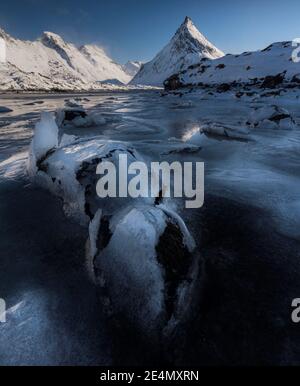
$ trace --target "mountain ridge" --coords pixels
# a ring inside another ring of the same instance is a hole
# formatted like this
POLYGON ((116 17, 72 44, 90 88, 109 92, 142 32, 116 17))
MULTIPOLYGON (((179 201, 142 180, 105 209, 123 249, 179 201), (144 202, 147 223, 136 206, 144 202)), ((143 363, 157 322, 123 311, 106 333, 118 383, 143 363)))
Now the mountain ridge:
POLYGON ((123 84, 127 84, 131 78, 123 69, 121 65, 114 62, 105 52, 102 48, 94 45, 86 45, 79 47, 71 43, 66 42, 60 35, 52 32, 46 31, 37 39, 33 41, 28 41, 14 38, 8 34, 2 29, 0 29, 0 37, 6 42, 6 63, 1 64, 2 70, 0 76, 0 89, 4 90, 8 89, 17 90, 36 88, 42 90, 60 89, 65 90, 76 90, 93 88, 110 79, 115 79, 123 84), (46 83, 44 79, 50 79, 46 83))

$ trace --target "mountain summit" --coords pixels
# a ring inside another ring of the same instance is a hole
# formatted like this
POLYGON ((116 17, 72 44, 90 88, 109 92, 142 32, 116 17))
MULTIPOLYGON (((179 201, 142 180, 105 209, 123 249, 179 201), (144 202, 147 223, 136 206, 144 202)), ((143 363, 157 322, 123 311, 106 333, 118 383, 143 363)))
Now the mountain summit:
POLYGON ((155 85, 162 85, 164 80, 176 72, 184 70, 191 65, 199 62, 204 57, 210 59, 215 59, 224 56, 224 53, 217 48, 205 38, 205 36, 200 33, 189 17, 186 17, 184 21, 179 28, 169 43, 157 54, 153 60, 145 64, 131 82, 132 84, 155 85))

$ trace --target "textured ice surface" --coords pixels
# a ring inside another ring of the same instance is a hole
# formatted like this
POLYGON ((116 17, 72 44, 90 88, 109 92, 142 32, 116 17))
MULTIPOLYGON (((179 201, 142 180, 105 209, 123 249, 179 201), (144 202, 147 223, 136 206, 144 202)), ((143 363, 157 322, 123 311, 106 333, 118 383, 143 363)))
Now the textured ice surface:
MULTIPOLYGON (((235 93, 216 94, 194 93, 181 96, 167 95, 162 98, 155 92, 126 94, 84 95, 89 100, 80 101, 87 112, 99 113, 105 117, 106 123, 98 127, 66 129, 60 140, 58 154, 67 158, 70 166, 78 165, 80 158, 76 148, 95 154, 97 143, 109 141, 129 144, 146 160, 197 160, 206 162, 205 208, 196 211, 182 210, 181 200, 168 202, 185 223, 206 261, 205 301, 199 309, 194 325, 190 330, 189 346, 196 351, 186 350, 186 364, 263 363, 272 364, 299 363, 298 351, 299 339, 285 312, 290 310, 290 300, 299 294, 299 185, 300 134, 299 91, 291 90, 281 96, 236 98, 235 93), (269 130, 250 128, 251 141, 238 141, 228 138, 201 133, 200 127, 210 121, 238 131, 242 129, 256 107, 265 107, 274 104, 288 111, 296 123, 290 131, 280 128, 269 130), (170 151, 185 146, 195 146, 201 148, 199 152, 170 151), (63 149, 71 146, 75 150, 68 155, 63 149), (179 107, 185 100, 193 104, 189 107, 179 107), (237 350, 231 350, 233 340, 237 350)), ((70 364, 144 363, 145 346, 140 350, 136 344, 126 345, 106 329, 101 307, 94 292, 94 286, 85 281, 85 257, 84 244, 87 237, 87 228, 82 229, 64 216, 59 201, 44 191, 28 186, 22 152, 27 152, 35 123, 40 119, 41 104, 25 105, 37 101, 44 101, 42 108, 51 111, 63 106, 65 96, 35 95, 8 95, 0 102, 14 111, 1 116, 0 180, 2 233, 1 252, 1 295, 9 298, 9 308, 21 303, 4 330, 0 331, 2 363, 65 363, 70 364), (111 354, 111 346, 118 352, 111 354)), ((93 233, 97 233, 96 223, 101 213, 95 212, 93 233)), ((184 350, 185 344, 178 343, 177 348, 184 350)))

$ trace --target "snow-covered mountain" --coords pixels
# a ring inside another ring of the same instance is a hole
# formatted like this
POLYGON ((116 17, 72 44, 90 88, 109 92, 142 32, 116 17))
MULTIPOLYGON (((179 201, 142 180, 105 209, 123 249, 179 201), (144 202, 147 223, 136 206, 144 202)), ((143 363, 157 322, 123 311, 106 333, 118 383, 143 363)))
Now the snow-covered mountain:
POLYGON ((165 79, 177 72, 185 69, 189 66, 200 61, 201 58, 215 59, 224 56, 223 52, 221 51, 208 41, 197 29, 190 18, 186 17, 183 23, 179 28, 169 43, 156 55, 154 59, 142 66, 140 70, 130 83, 132 84, 155 85, 162 85, 165 79))
POLYGON ((129 61, 121 67, 123 68, 123 69, 125 73, 129 75, 132 78, 137 74, 141 67, 143 63, 144 62, 138 61, 129 61))
POLYGON ((86 45, 78 48, 73 44, 65 42, 59 35, 51 32, 44 32, 41 38, 35 41, 23 41, 12 37, 0 29, 0 37, 5 40, 6 48, 6 63, 1 63, 0 84, 0 89, 4 90, 9 89, 33 89, 48 90, 52 89, 69 90, 81 90, 100 87, 102 81, 115 80, 126 84, 132 78, 126 74, 121 66, 108 57, 102 48, 94 45, 86 45))
POLYGON ((232 86, 247 85, 253 85, 265 88, 272 88, 285 83, 294 83, 299 85, 300 81, 300 63, 294 62, 292 58, 295 48, 290 41, 273 43, 265 49, 253 52, 245 52, 239 55, 233 55, 229 54, 221 58, 214 60, 203 59, 190 67, 171 76, 165 83, 165 88, 174 89, 187 86, 221 86, 225 89, 232 86))

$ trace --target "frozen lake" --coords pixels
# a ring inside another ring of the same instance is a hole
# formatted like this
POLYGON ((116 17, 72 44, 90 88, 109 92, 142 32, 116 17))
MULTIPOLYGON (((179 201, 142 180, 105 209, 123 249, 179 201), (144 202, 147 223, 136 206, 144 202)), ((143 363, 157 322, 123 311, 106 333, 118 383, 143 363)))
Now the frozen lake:
POLYGON ((0 113, 0 219, 1 223, 0 250, 0 297, 6 300, 8 309, 7 322, 0 325, 0 364, 74 364, 93 365, 106 364, 129 365, 160 362, 159 355, 145 349, 137 337, 127 337, 111 328, 109 321, 102 313, 96 290, 89 280, 85 271, 85 253, 86 229, 65 217, 59 200, 46 191, 31 185, 25 172, 25 160, 34 126, 42 111, 53 111, 64 106, 65 99, 77 98, 87 111, 100 113, 106 120, 105 124, 97 127, 68 129, 65 133, 83 137, 99 136, 104 139, 130 142, 135 149, 151 160, 203 161, 205 165, 205 207, 195 210, 181 210, 180 214, 193 234, 205 262, 206 274, 203 293, 199 302, 199 314, 190 327, 189 336, 178 361, 186 365, 231 364, 300 364, 300 328, 291 322, 291 300, 300 297, 300 125, 299 99, 294 98, 266 98, 262 100, 239 100, 232 97, 201 97, 196 94, 161 97, 158 91, 68 95, 0 95, 0 106, 11 108, 11 112, 0 113), (299 125, 291 130, 275 129, 254 129, 238 138, 206 134, 199 131, 205 123, 210 122, 246 129, 246 122, 253 109, 267 104, 275 104, 287 109, 299 125))

